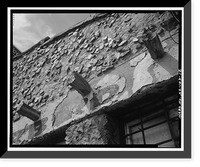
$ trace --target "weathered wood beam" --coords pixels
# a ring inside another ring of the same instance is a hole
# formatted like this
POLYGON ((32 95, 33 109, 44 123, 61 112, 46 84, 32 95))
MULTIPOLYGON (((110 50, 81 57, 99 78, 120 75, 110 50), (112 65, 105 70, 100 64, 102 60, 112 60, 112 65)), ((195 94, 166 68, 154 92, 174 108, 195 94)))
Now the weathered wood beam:
POLYGON ((156 59, 160 58, 164 55, 164 51, 158 35, 156 34, 154 37, 147 40, 144 40, 144 43, 148 50, 152 58, 152 59, 156 59))
POLYGON ((41 113, 40 112, 36 110, 24 103, 23 104, 19 110, 17 112, 22 115, 27 117, 28 118, 34 121, 37 121, 40 117, 41 113))
POLYGON ((68 81, 68 84, 77 91, 84 97, 88 95, 92 90, 91 86, 89 84, 81 75, 74 71, 70 74, 68 81))

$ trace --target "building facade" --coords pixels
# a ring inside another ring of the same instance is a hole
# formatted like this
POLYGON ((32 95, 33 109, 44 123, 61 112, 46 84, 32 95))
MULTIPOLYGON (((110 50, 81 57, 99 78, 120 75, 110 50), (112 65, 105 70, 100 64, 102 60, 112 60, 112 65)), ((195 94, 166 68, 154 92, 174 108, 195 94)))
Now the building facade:
POLYGON ((181 133, 179 109, 180 108, 179 79, 179 66, 180 48, 179 44, 180 34, 180 22, 178 16, 166 11, 161 13, 157 12, 139 13, 111 13, 99 14, 78 24, 38 45, 30 52, 24 55, 19 59, 13 61, 13 85, 12 89, 13 93, 12 128, 12 145, 54 146, 63 145, 61 146, 88 145, 97 146, 101 145, 108 146, 113 145, 117 146, 126 145, 136 147, 180 147, 181 143, 181 133))
POLYGON ((13 44, 12 52, 13 58, 18 56, 22 54, 22 52, 14 45, 13 44))

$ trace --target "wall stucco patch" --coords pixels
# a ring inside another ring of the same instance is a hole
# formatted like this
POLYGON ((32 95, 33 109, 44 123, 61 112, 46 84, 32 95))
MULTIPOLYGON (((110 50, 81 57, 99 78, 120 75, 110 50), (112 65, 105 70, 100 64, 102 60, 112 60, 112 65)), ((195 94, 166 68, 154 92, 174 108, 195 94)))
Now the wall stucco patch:
POLYGON ((149 72, 148 74, 148 67, 154 63, 154 61, 151 57, 149 53, 148 53, 144 59, 140 62, 139 62, 135 68, 133 75, 133 86, 132 91, 133 89, 133 94, 142 87, 142 86, 147 85, 152 83, 152 79, 153 79, 150 74, 149 72))
MULTIPOLYGON (((138 36, 147 26, 156 24, 158 30, 163 27, 159 22, 165 21, 174 18, 164 12, 161 16, 157 13, 110 13, 95 16, 94 18, 71 28, 65 32, 51 38, 43 45, 38 46, 17 60, 13 62, 13 116, 17 116, 16 112, 22 103, 26 103, 31 107, 41 112, 41 120, 45 120, 44 126, 38 126, 38 129, 34 127, 33 121, 22 116, 17 120, 13 122, 13 141, 23 144, 23 140, 29 140, 38 136, 46 134, 47 136, 60 129, 93 114, 98 114, 101 112, 107 112, 109 108, 120 102, 132 96, 138 91, 145 89, 150 85, 169 79, 173 76, 177 75, 178 69, 178 50, 179 45, 175 44, 169 37, 169 33, 164 30, 160 36, 163 42, 163 47, 167 53, 161 58, 154 61, 146 50, 145 46, 138 36), (76 91, 72 87, 68 86, 68 78, 71 71, 75 71, 81 75, 90 85, 93 90, 86 97, 82 96, 76 91)), ((90 135, 93 133, 95 138, 88 140, 88 136, 80 136, 88 132, 87 128, 91 128, 92 120, 86 120, 84 124, 71 130, 67 135, 72 136, 72 143, 88 144, 95 143, 97 140, 99 144, 105 144, 103 140, 99 138, 99 132, 94 130, 90 135)), ((173 25, 170 23, 173 30, 171 33, 177 42, 179 30, 178 23, 174 20, 173 25)), ((103 121, 106 119, 98 119, 103 121)))
POLYGON ((112 98, 123 91, 126 85, 126 78, 115 74, 109 74, 107 75, 97 83, 95 87, 97 90, 100 100, 102 103, 105 102, 108 104, 110 103, 107 103, 111 100, 112 102, 112 98))
MULTIPOLYGON (((170 51, 169 52, 169 53, 165 53, 163 57, 163 58, 155 60, 152 59, 149 53, 136 65, 133 74, 133 86, 132 88, 133 94, 138 90, 144 86, 147 85, 165 80, 170 78, 173 76, 177 75, 178 71, 178 61, 172 56, 175 54, 171 55, 170 55, 170 51)), ((178 49, 178 47, 172 47, 170 50, 173 50, 173 51, 178 49)))

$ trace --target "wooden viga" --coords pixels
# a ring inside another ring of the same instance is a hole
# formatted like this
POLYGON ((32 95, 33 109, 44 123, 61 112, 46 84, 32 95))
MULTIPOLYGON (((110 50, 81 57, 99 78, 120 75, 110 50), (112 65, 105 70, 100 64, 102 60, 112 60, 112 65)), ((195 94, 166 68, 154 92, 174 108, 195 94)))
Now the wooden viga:
POLYGON ((164 50, 163 48, 160 40, 159 37, 156 32, 152 32, 152 31, 148 29, 148 30, 145 31, 145 36, 147 36, 143 39, 144 43, 148 50, 152 58, 153 59, 157 59, 162 58, 164 54, 164 50))
POLYGON ((40 117, 41 113, 28 105, 24 103, 23 104, 19 110, 17 112, 22 115, 25 116, 30 119, 34 121, 36 121, 40 119, 40 117))
POLYGON ((88 82, 79 74, 77 72, 73 71, 70 75, 69 73, 68 81, 68 85, 72 86, 73 90, 74 89, 82 95, 84 99, 92 90, 92 89, 88 82))

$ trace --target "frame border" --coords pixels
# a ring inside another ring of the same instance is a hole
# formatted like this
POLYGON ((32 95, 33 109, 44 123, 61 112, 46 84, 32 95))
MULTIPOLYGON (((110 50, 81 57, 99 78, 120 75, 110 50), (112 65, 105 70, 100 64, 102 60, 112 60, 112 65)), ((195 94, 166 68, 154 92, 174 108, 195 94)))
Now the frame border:
MULTIPOLYGON (((191 54, 191 0, 184 6, 184 12, 183 10, 184 16, 184 41, 183 45, 184 51, 184 81, 183 79, 184 85, 184 110, 188 112, 184 112, 184 151, 7 151, 7 140, 4 144, 3 150, 4 148, 5 152, 1 153, 1 158, 102 158, 106 159, 111 158, 168 158, 172 159, 177 158, 191 158, 191 113, 192 115, 191 106, 191 54)), ((5 135, 7 136, 8 131, 5 135)))

